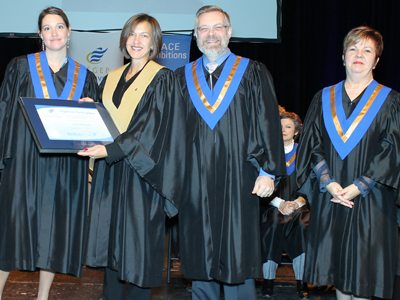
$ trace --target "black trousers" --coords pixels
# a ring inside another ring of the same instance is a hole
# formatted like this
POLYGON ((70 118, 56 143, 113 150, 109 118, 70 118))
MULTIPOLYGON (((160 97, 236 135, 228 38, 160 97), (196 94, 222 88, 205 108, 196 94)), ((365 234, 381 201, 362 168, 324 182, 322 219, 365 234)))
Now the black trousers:
POLYGON ((132 300, 150 300, 151 296, 151 288, 143 288, 133 284, 129 283, 128 293, 126 290, 126 282, 118 279, 118 272, 106 267, 104 276, 103 289, 102 300, 126 300, 124 299, 132 300))

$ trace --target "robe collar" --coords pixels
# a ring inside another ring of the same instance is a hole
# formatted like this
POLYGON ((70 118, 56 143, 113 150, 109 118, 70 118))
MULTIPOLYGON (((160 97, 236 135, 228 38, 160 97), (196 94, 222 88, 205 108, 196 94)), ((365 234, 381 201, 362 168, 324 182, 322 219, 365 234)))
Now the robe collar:
POLYGON ((190 97, 197 111, 210 128, 212 131, 225 113, 237 91, 246 69, 249 63, 249 59, 230 54, 224 65, 221 73, 212 92, 208 85, 203 70, 203 57, 185 66, 185 76, 190 97))
POLYGON ((295 144, 294 140, 293 138, 291 142, 288 146, 284 146, 284 148, 285 154, 291 152, 295 144))
POLYGON ((141 71, 137 77, 125 92, 121 100, 119 107, 116 107, 112 100, 114 91, 116 90, 118 83, 125 69, 129 67, 129 63, 123 66, 111 71, 107 77, 102 96, 103 103, 113 120, 120 133, 126 132, 136 108, 150 84, 160 69, 165 68, 153 61, 149 61, 141 71))
POLYGON ((44 51, 27 55, 29 67, 36 98, 56 99, 63 100, 80 100, 84 88, 87 72, 87 68, 74 61, 72 58, 68 57, 68 63, 67 80, 60 96, 58 96, 48 63, 46 54, 44 51))
POLYGON ((335 149, 338 153, 342 160, 346 158, 349 153, 355 148, 367 131, 376 116, 391 90, 390 88, 384 86, 373 80, 366 89, 362 97, 354 110, 347 120, 343 106, 342 97, 342 90, 344 81, 330 87, 324 88, 322 94, 322 103, 324 123, 329 136, 335 149))

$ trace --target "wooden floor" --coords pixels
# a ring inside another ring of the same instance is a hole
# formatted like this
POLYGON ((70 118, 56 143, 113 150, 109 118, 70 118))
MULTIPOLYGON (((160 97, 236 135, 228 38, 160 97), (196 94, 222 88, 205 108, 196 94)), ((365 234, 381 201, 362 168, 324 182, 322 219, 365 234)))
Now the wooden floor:
MULTIPOLYGON (((65 275, 57 274, 50 292, 50 300, 61 299, 100 300, 102 291, 103 272, 91 269, 84 269, 82 278, 78 278, 65 275)), ((27 272, 13 271, 10 275, 3 295, 3 299, 24 300, 35 300, 37 293, 39 276, 38 272, 27 272)), ((188 281, 179 273, 179 261, 174 261, 174 266, 171 271, 171 281, 167 285, 167 273, 165 269, 164 272, 162 287, 153 288, 151 300, 159 300, 163 299, 172 300, 191 300, 191 293, 186 290, 188 281)), ((289 264, 288 266, 279 266, 277 273, 277 278, 275 282, 274 295, 270 300, 298 299, 295 292, 295 282, 292 269, 289 264)), ((321 300, 331 300, 336 299, 333 287, 325 287, 321 289, 310 285, 310 299, 321 300)), ((257 281, 256 285, 259 294, 261 287, 261 281, 257 281)), ((257 299, 267 299, 260 296, 257 299)), ((224 299, 222 295, 220 299, 224 299)))

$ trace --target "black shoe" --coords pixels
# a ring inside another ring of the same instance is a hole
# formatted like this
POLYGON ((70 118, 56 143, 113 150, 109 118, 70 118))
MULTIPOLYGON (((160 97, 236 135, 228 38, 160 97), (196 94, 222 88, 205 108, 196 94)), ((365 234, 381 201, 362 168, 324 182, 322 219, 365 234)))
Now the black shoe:
POLYGON ((188 283, 186 287, 187 292, 192 293, 192 282, 191 281, 189 282, 188 283))
POLYGON ((274 280, 270 280, 264 279, 262 286, 261 295, 263 297, 271 297, 273 294, 274 280))
POLYGON ((300 299, 308 299, 309 297, 309 292, 308 288, 307 283, 300 281, 302 280, 297 280, 296 286, 297 294, 300 299))

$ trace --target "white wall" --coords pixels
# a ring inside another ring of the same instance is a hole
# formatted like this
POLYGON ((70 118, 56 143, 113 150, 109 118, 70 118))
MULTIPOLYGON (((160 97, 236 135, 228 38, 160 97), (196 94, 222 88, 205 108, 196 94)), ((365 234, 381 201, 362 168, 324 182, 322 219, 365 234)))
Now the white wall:
POLYGON ((143 12, 151 15, 158 20, 163 31, 184 30, 192 30, 194 23, 194 15, 199 8, 204 5, 214 4, 219 6, 230 14, 233 31, 233 37, 242 38, 254 38, 277 39, 277 0, 216 0, 210 3, 202 0, 77 0, 0 0, 0 32, 31 33, 37 32, 37 21, 39 13, 48 6, 55 6, 63 9, 69 18, 73 30, 81 30, 121 29, 126 21, 134 14, 143 12))

